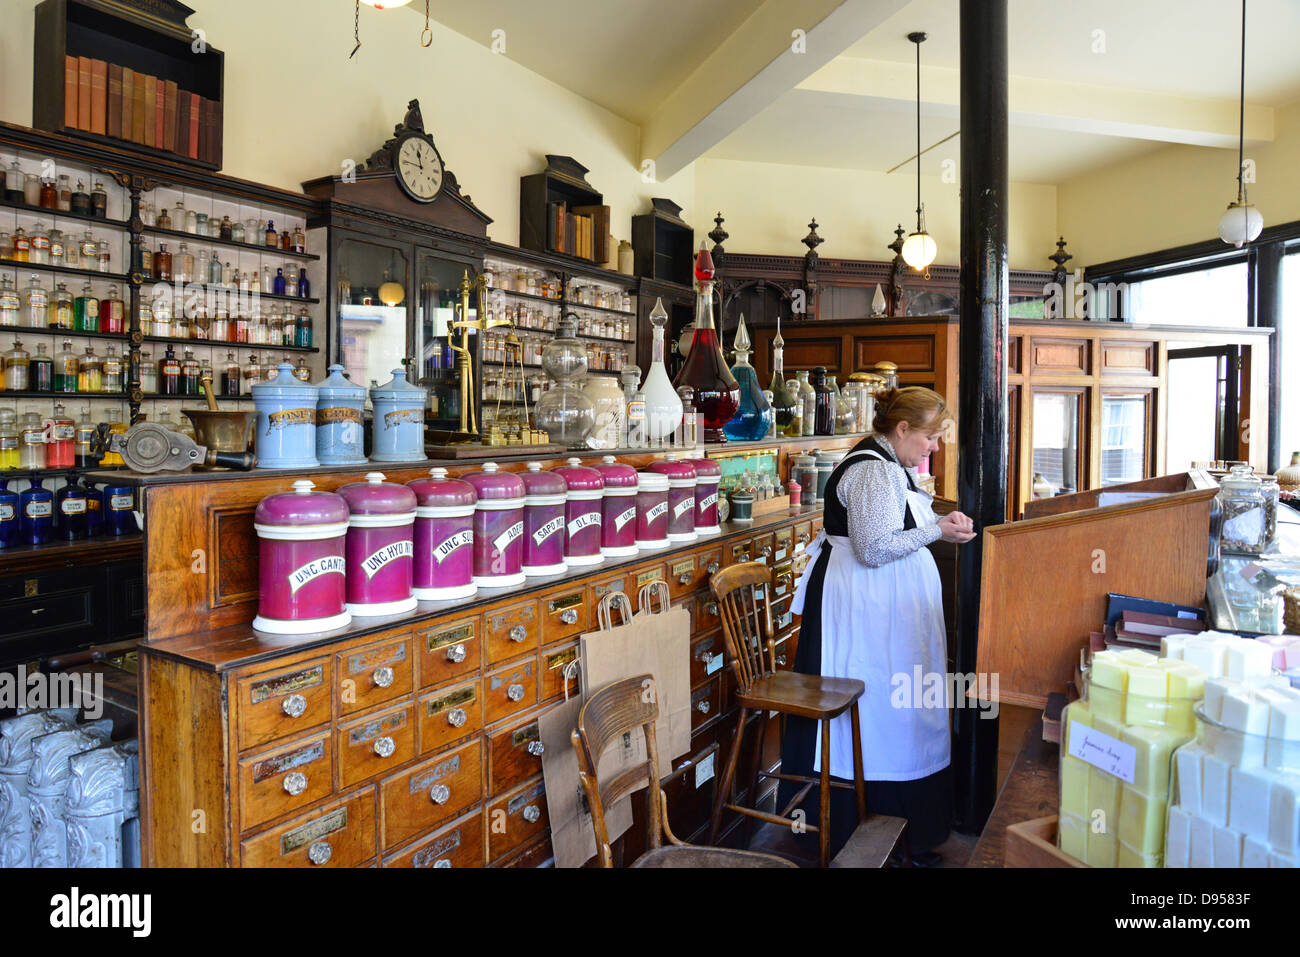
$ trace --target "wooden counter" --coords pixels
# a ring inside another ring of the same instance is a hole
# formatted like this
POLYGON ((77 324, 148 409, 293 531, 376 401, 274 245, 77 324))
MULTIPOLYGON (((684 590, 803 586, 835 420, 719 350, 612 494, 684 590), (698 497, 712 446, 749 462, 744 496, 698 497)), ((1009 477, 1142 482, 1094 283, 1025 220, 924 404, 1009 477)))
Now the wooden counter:
POLYGON ((1011 824, 1057 814, 1059 802, 1059 745, 1044 740, 1041 711, 1024 734, 1022 745, 1006 777, 996 803, 968 863, 968 867, 1003 867, 1005 863, 1005 844, 1006 828, 1011 824))

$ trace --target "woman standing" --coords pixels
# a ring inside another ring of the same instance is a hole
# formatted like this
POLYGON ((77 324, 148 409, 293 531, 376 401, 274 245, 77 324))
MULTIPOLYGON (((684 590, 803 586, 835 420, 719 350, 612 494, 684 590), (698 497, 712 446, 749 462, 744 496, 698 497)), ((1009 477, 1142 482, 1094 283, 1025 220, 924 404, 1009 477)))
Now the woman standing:
MULTIPOLYGON (((936 519, 929 495, 918 489, 914 469, 939 447, 939 437, 951 417, 942 396, 921 386, 887 390, 877 396, 872 434, 857 444, 830 475, 824 495, 824 529, 808 550, 809 561, 797 588, 792 610, 803 615, 794 671, 806 674, 858 678, 867 685, 859 707, 868 811, 907 818, 906 841, 914 862, 923 866, 938 863, 938 854, 926 853, 947 839, 951 809, 949 712, 945 695, 938 704, 921 694, 927 675, 947 689, 947 659, 940 579, 935 561, 926 546, 940 539, 961 544, 975 537, 971 519, 957 511, 936 519), (917 667, 924 683, 914 689, 917 667)), ((853 757, 849 715, 845 714, 831 722, 830 755, 822 755, 815 721, 790 718, 782 745, 782 765, 794 774, 813 774, 829 759, 832 778, 852 781, 853 757)), ((853 791, 832 790, 833 846, 846 840, 854 824, 853 791)))

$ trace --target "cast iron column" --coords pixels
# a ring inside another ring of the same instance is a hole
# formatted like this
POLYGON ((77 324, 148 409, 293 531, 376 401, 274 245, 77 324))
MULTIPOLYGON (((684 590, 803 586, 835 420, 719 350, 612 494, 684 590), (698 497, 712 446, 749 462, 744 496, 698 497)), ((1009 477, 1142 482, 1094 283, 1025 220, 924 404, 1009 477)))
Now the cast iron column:
POLYGON ((1271 474, 1284 464, 1281 460, 1280 411, 1281 407, 1283 382, 1280 371, 1282 324, 1282 281, 1283 243, 1277 242, 1253 247, 1255 285, 1252 294, 1251 324, 1274 330, 1269 345, 1269 374, 1267 468, 1271 474))
MULTIPOLYGON (((960 265, 958 506, 974 520, 976 530, 1005 522, 1007 490, 1007 387, 1008 275, 1007 248, 1008 220, 1008 67, 1007 0, 960 0, 961 243, 960 265)), ((979 717, 986 712, 962 706, 956 710, 953 762, 957 829, 971 834, 981 830, 995 802, 998 749, 997 720, 979 717)), ((980 537, 959 547, 956 662, 959 673, 974 674, 976 667, 982 553, 980 537)))

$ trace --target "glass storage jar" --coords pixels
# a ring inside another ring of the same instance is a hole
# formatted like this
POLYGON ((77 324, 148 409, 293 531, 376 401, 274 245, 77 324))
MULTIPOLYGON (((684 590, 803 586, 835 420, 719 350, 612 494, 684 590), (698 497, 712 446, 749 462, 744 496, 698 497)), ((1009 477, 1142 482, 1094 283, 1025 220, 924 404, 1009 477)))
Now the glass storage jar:
POLYGON ((1257 555, 1265 548, 1267 528, 1265 499, 1260 479, 1252 474, 1251 465, 1238 464, 1231 467, 1228 475, 1221 480, 1218 497, 1223 513, 1220 544, 1222 551, 1257 555))

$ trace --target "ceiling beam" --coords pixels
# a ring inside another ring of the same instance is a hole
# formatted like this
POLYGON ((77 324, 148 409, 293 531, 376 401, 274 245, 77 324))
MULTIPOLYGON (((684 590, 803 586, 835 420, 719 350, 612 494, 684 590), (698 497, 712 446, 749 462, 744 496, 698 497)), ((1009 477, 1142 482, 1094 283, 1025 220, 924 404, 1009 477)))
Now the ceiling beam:
POLYGON ((662 182, 681 170, 781 96, 837 57, 866 34, 907 5, 908 0, 767 0, 670 94, 642 127, 642 158, 654 160, 654 178, 662 182), (804 31, 802 52, 795 52, 795 29, 804 31))

